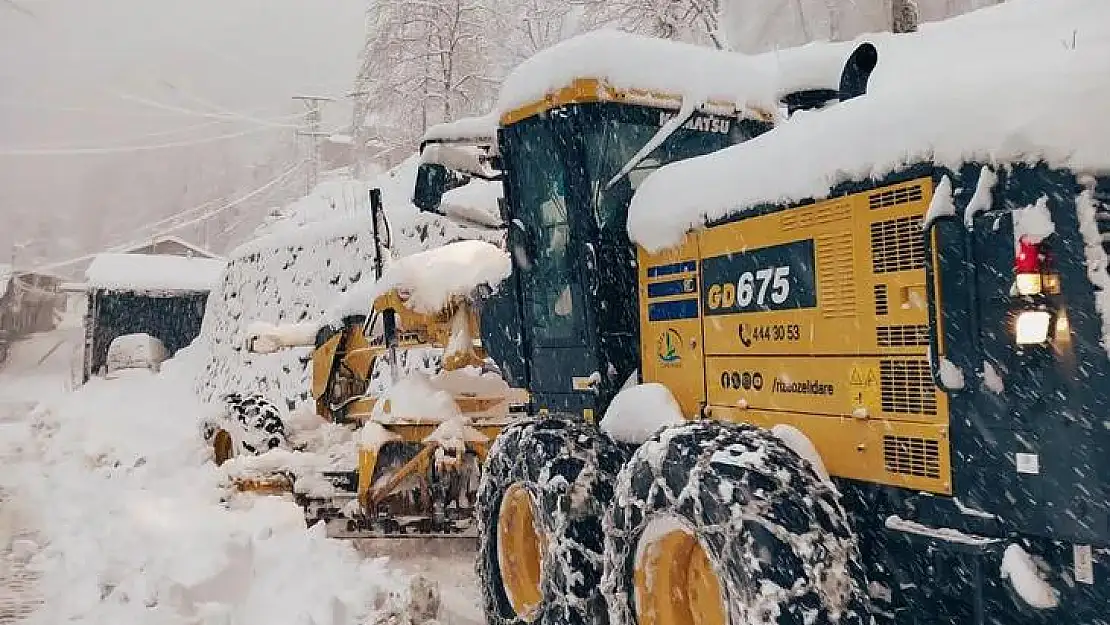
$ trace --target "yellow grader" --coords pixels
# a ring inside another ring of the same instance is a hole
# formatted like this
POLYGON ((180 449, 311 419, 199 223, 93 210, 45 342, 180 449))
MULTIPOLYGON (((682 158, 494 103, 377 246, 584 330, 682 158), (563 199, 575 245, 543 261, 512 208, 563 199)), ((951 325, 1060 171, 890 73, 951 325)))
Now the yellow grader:
MULTIPOLYGON (((473 533, 473 507, 480 469, 489 443, 528 396, 506 384, 481 347, 475 300, 509 272, 507 255, 494 245, 480 241, 463 241, 377 266, 378 280, 369 288, 347 296, 352 310, 364 301, 372 303, 368 314, 344 314, 321 325, 275 326, 256 324, 247 329, 247 351, 266 354, 280 349, 312 346, 311 389, 317 419, 350 429, 357 449, 357 462, 340 470, 306 466, 295 457, 279 456, 286 466, 253 466, 249 457, 278 448, 309 451, 286 426, 277 407, 259 396, 227 395, 227 416, 208 425, 206 433, 218 465, 238 456, 247 456, 244 467, 235 467, 234 487, 241 491, 294 494, 310 523, 341 521, 335 532, 351 537, 456 535, 473 533), (429 272, 440 278, 429 288, 421 277, 429 272)), ((379 258, 388 254, 388 230, 376 190, 372 193, 379 258)))
MULTIPOLYGON (((936 69, 976 78, 954 83, 976 97, 935 90, 932 79, 900 82, 918 98, 866 92, 882 46, 809 50, 837 57, 831 86, 765 94, 767 74, 801 59, 784 50, 766 61, 615 34, 595 34, 543 51, 509 75, 500 98, 498 138, 514 271, 498 292, 516 303, 515 342, 485 344, 503 370, 522 371, 532 414, 504 428, 490 447, 476 506, 480 544, 477 564, 488 625, 971 625, 1110 622, 1110 485, 1108 481, 1106 252, 1110 247, 1110 158, 1106 157, 1107 54, 1096 44, 1084 58, 1100 71, 1056 79, 1080 65, 1049 31, 1043 51, 1062 56, 1020 85, 1054 84, 1061 95, 1017 116, 1022 97, 992 103, 991 82, 1001 70, 1027 69, 1003 53, 983 51, 982 65, 936 69), (972 102, 988 111, 956 123, 932 118, 934 105, 951 112, 972 102), (1020 122, 974 144, 972 126, 1015 122, 1020 122), (883 141, 891 170, 864 159, 883 141), (953 161, 952 154, 990 155, 990 163, 953 161), (1042 163, 1029 158, 1035 146, 1050 146, 1042 163), (640 235, 670 228, 649 247, 640 235), (995 104, 1009 106, 1008 115, 992 116, 995 104)), ((1053 2, 1040 17, 1068 7, 1077 23, 1110 24, 1104 1, 1053 2)), ((1007 2, 987 12, 1033 10, 1037 3, 1007 2)))

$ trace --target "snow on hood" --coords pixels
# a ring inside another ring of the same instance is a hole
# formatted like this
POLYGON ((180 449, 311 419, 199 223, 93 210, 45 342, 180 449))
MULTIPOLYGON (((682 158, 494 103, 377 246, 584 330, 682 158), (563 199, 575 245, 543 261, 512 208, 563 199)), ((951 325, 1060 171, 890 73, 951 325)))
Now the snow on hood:
POLYGON ((544 50, 522 63, 507 76, 500 92, 497 109, 501 115, 540 100, 581 78, 600 79, 608 86, 619 89, 635 89, 682 96, 698 102, 721 101, 770 111, 776 108, 776 79, 753 57, 667 40, 646 37, 613 30, 598 30, 572 38, 544 50))
POLYGON ((129 291, 209 291, 216 285, 226 265, 225 261, 169 255, 153 255, 113 253, 96 255, 84 274, 89 288, 129 291))
POLYGON ((405 290, 410 294, 406 304, 412 310, 422 313, 434 313, 446 306, 453 297, 466 297, 483 284, 495 289, 511 272, 511 261, 508 253, 485 241, 468 240, 450 243, 444 246, 400 258, 390 262, 381 279, 376 282, 360 283, 351 289, 341 303, 327 316, 333 322, 351 314, 364 314, 373 301, 393 289, 405 290))
POLYGON ((818 112, 800 113, 767 134, 720 152, 668 165, 645 179, 630 206, 629 229, 632 239, 652 251, 676 245, 690 229, 753 205, 826 197, 831 187, 846 180, 877 178, 919 161, 953 167, 972 161, 990 164, 1040 160, 1079 171, 1110 170, 1110 126, 1104 122, 1110 101, 1110 5, 1103 0, 1013 0, 942 22, 923 25, 918 33, 867 37, 878 48, 878 62, 865 95, 818 112))
POLYGON ((196 421, 205 410, 189 389, 197 369, 191 347, 167 362, 161 374, 107 381, 96 378, 76 392, 55 399, 35 413, 25 446, 29 451, 24 458, 6 459, 1 482, 29 518, 39 544, 30 564, 40 575, 37 590, 45 601, 29 623, 180 625, 186 623, 354 625, 374 620, 374 601, 401 584, 403 577, 384 568, 382 561, 363 561, 349 543, 327 539, 319 526, 307 531, 300 508, 280 498, 246 497, 229 505, 221 503, 220 473, 209 460, 196 421))

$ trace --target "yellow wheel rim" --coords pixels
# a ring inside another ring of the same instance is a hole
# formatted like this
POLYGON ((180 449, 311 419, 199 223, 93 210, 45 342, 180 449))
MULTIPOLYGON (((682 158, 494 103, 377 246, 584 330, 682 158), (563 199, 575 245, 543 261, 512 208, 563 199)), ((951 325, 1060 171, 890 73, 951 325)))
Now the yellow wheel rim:
POLYGON ((690 530, 680 526, 655 533, 650 525, 637 551, 634 573, 637 624, 642 625, 727 625, 727 615, 723 600, 720 581, 705 550, 690 530))
POLYGON ((500 574, 504 591, 515 613, 527 621, 535 616, 542 602, 541 582, 542 560, 542 551, 540 538, 535 528, 535 507, 531 494, 521 484, 514 484, 506 492, 502 500, 498 520, 498 555, 500 574))
POLYGON ((215 461, 218 466, 221 465, 232 457, 233 443, 231 436, 226 430, 221 429, 217 431, 213 439, 213 448, 215 461))

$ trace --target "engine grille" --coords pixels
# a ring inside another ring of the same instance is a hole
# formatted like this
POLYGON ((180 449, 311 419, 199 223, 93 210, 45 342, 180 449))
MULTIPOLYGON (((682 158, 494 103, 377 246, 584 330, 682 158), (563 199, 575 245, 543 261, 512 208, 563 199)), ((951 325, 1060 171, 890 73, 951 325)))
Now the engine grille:
POLYGON ((914 437, 885 435, 883 439, 883 450, 884 464, 886 472, 909 476, 933 479, 940 479, 940 444, 938 440, 914 437))
POLYGON ((856 297, 853 242, 851 233, 837 233, 817 236, 816 258, 819 278, 819 300, 822 304, 822 315, 827 318, 856 316, 856 297))
POLYGON ((880 386, 882 411, 889 413, 902 414, 935 415, 937 411, 937 399, 930 366, 928 360, 908 359, 886 359, 880 361, 880 386))
POLYGON ((923 200, 923 187, 919 184, 906 187, 874 193, 869 196, 869 208, 874 210, 923 200))
POLYGON ((886 316, 889 312, 889 308, 888 289, 886 284, 876 284, 873 288, 874 294, 875 314, 879 316, 886 316))
POLYGON ((877 344, 881 347, 904 347, 929 346, 929 329, 927 325, 890 325, 876 327, 877 337, 877 344))
POLYGON ((870 225, 870 235, 873 269, 875 274, 921 269, 925 266, 924 240, 921 228, 922 216, 912 215, 889 220, 874 222, 870 225))

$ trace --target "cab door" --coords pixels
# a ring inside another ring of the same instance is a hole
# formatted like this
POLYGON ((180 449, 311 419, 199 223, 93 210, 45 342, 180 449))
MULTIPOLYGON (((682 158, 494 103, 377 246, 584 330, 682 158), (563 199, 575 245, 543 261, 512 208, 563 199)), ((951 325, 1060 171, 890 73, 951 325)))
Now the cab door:
POLYGON ((586 251, 574 219, 575 198, 571 192, 570 175, 566 167, 570 148, 555 129, 563 120, 556 110, 516 124, 505 132, 506 152, 522 161, 509 169, 509 192, 514 211, 514 223, 510 233, 510 246, 521 281, 523 322, 531 392, 537 409, 591 416, 596 404, 596 392, 600 377, 585 293, 586 251))

